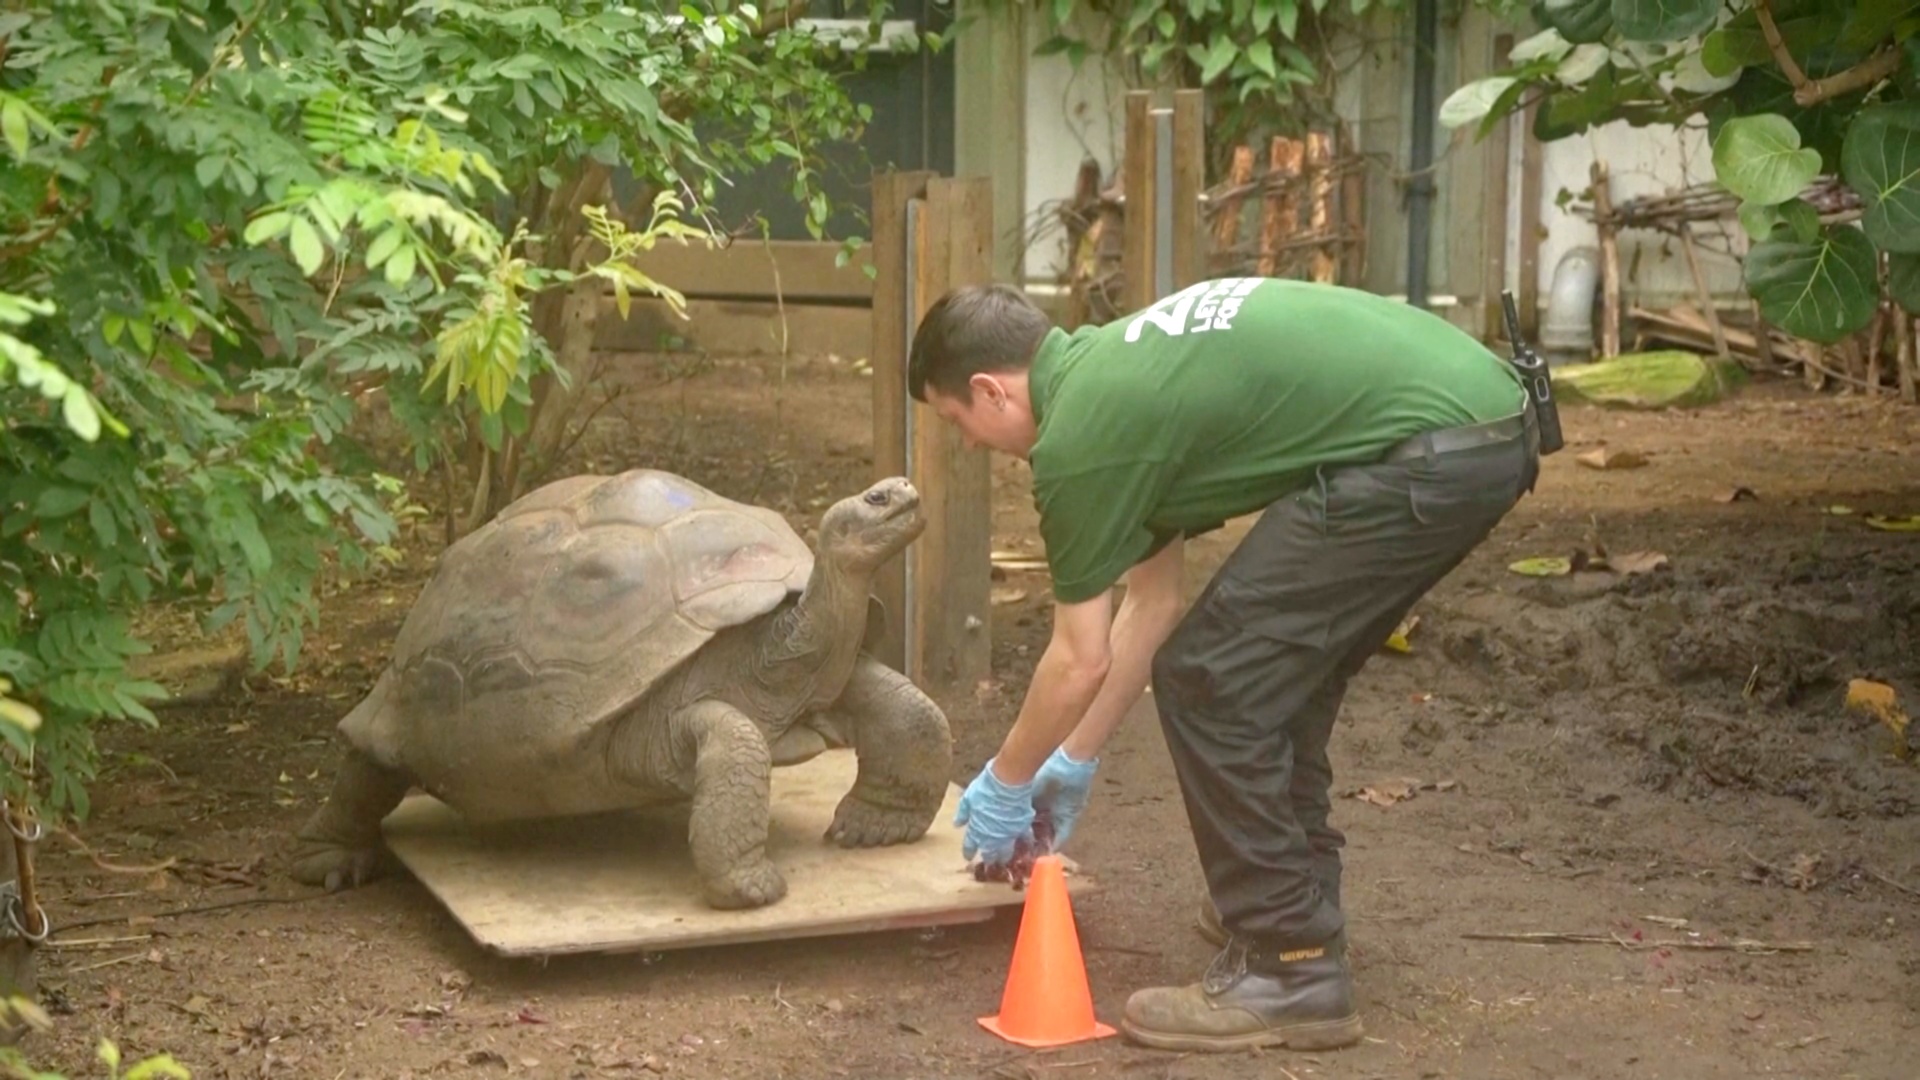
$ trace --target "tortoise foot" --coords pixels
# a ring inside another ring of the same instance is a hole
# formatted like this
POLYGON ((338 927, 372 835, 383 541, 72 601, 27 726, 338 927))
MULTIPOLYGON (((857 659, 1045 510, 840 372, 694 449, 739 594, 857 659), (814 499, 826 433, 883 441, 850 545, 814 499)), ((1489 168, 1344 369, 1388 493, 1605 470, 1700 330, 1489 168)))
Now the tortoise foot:
POLYGON ((930 828, 936 809, 906 809, 877 805, 849 793, 839 805, 824 838, 844 848, 888 846, 917 840, 930 828))
POLYGON ((706 882, 704 887, 707 903, 716 909, 729 910, 756 908, 772 904, 785 896, 788 885, 779 870, 769 860, 761 859, 728 872, 717 879, 706 882))
POLYGON ((353 847, 325 841, 306 841, 298 846, 292 855, 292 876, 301 883, 312 886, 322 886, 330 893, 349 887, 356 888, 387 876, 393 867, 383 847, 353 847))

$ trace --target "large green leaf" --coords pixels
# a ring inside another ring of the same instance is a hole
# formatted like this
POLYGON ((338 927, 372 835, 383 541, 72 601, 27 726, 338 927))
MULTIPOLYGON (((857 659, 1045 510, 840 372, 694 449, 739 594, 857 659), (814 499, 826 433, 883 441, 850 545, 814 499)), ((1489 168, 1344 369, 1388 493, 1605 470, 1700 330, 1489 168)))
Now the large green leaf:
MULTIPOLYGON (((1837 37, 1843 47, 1858 49, 1872 49, 1894 32, 1896 27, 1910 16, 1920 12, 1920 0, 1857 0, 1837 37)), ((1837 17, 1843 13, 1843 5, 1835 4, 1833 9, 1837 17)))
POLYGON ((1862 224, 1867 236, 1878 248, 1893 252, 1920 253, 1920 102, 1909 101, 1875 105, 1861 110, 1847 132, 1842 153, 1842 176, 1863 200, 1865 211, 1862 224))
POLYGON ((1784 239, 1765 241, 1752 247, 1746 260, 1745 279, 1766 320, 1794 335, 1821 343, 1832 343, 1869 325, 1878 303, 1877 253, 1862 231, 1846 225, 1827 227, 1818 239, 1810 243, 1784 239))
POLYGON ((1598 43, 1614 28, 1613 0, 1539 0, 1534 9, 1536 21, 1555 30, 1567 41, 1574 44, 1598 43))
POLYGON ((1719 5, 1718 0, 1612 0, 1612 17, 1615 28, 1622 37, 1632 41, 1655 42, 1677 41, 1705 30, 1713 25, 1719 5))
POLYGON ((1738 219, 1751 239, 1757 242, 1772 238, 1777 230, 1783 226, 1789 230, 1788 236, 1809 244, 1817 238, 1820 227, 1818 211, 1813 205, 1798 198, 1777 204, 1745 202, 1738 208, 1738 219))
POLYGON ((1920 255, 1893 254, 1888 257, 1888 291, 1894 301, 1909 313, 1920 314, 1920 255))
POLYGON ((1798 196, 1820 173, 1822 164, 1819 152, 1802 147, 1800 134, 1789 119, 1775 113, 1734 118, 1723 125, 1712 143, 1712 158, 1718 179, 1730 192, 1751 203, 1776 204, 1798 196))
MULTIPOLYGON (((1773 54, 1753 10, 1748 8, 1705 36, 1701 49, 1701 61, 1710 73, 1727 76, 1742 67, 1774 64, 1773 54)), ((1801 57, 1821 44, 1832 42, 1839 33, 1846 17, 1845 9, 1802 5, 1802 10, 1790 16, 1775 7, 1775 22, 1783 42, 1793 56, 1801 57)))

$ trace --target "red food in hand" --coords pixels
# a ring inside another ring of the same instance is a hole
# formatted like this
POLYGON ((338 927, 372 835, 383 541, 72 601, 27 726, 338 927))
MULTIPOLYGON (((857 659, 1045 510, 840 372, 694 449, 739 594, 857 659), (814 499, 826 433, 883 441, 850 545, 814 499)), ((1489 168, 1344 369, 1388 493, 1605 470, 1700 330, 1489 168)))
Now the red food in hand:
POLYGON ((1037 858, 1051 851, 1055 835, 1054 827, 1049 813, 1041 810, 1036 812, 1031 829, 1033 840, 1023 838, 1016 840, 1014 854, 1009 862, 1002 864, 976 863, 973 870, 977 882, 1009 881, 1016 890, 1021 890, 1031 874, 1034 862, 1037 858))

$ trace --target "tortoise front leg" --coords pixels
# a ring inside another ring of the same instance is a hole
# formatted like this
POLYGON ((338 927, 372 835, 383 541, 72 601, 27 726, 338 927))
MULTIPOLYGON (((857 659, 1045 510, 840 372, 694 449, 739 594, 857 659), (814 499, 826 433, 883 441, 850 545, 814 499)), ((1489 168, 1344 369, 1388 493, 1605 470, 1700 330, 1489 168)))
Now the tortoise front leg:
POLYGON ((692 773, 692 802, 689 840, 696 872, 708 904, 719 909, 755 908, 783 898, 788 888, 783 876, 765 854, 769 828, 771 758, 763 733, 743 712, 721 701, 704 700, 677 711, 671 719, 676 762, 683 774, 692 773))
POLYGON ((858 755, 856 781, 840 803, 825 837, 843 847, 883 846, 916 840, 927 831, 943 803, 950 781, 952 738, 946 717, 936 703, 902 674, 863 653, 842 695, 821 721, 842 734, 858 755))
POLYGON ((347 748, 328 801, 310 817, 296 835, 292 872, 295 879, 307 885, 323 885, 330 893, 345 886, 360 886, 381 876, 389 869, 381 833, 382 820, 396 807, 414 782, 409 773, 383 766, 357 748, 347 748))

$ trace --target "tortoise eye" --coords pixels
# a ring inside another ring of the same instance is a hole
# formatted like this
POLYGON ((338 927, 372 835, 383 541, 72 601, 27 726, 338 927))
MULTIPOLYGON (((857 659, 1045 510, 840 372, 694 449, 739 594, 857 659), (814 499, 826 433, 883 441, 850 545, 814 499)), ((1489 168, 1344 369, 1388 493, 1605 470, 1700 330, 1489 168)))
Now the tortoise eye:
POLYGON ((876 490, 865 493, 864 500, 868 505, 878 506, 885 505, 889 499, 887 495, 884 491, 876 490))

